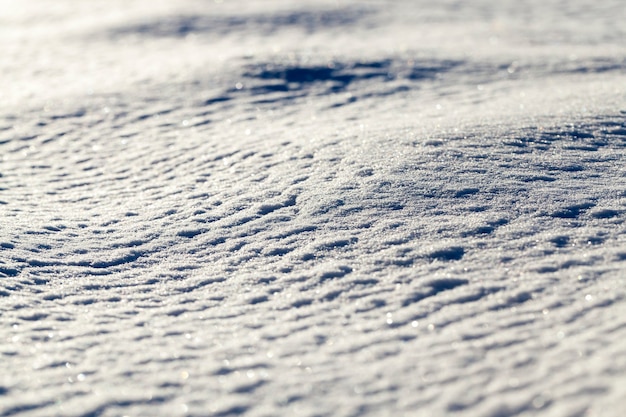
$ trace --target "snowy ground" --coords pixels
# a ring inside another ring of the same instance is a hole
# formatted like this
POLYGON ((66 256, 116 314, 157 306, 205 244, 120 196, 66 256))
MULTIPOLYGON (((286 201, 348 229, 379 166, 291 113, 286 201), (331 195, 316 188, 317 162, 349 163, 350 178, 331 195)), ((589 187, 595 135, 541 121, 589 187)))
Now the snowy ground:
POLYGON ((622 1, 303 1, 0 0, 0 415, 5 416, 533 416, 623 416, 626 399, 626 10, 622 1))

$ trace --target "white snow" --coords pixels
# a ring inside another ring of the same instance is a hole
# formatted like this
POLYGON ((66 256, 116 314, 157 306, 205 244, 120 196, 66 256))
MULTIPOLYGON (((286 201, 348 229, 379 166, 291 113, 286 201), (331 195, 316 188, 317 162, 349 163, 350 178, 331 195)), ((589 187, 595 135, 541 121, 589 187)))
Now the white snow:
POLYGON ((0 384, 0 416, 532 416, 621 416, 626 402, 626 25, 626 10, 620 1, 427 2, 423 1, 147 1, 0 0, 0 384))

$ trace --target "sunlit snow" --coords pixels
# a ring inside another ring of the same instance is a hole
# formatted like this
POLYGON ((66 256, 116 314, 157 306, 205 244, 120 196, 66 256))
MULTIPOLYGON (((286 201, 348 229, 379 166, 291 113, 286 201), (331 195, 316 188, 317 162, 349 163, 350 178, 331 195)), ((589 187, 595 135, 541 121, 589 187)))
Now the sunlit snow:
POLYGON ((596 416, 622 416, 626 401, 626 11, 622 1, 371 1, 215 0, 147 1, 0 0, 0 415, 5 416, 596 416))

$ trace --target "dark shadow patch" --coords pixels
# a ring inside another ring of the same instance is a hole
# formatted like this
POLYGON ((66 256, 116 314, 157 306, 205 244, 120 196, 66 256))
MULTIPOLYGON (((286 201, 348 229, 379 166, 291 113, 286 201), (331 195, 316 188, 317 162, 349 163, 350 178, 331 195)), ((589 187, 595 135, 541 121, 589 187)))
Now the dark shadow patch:
POLYGON ((232 392, 238 394, 251 394, 256 390, 265 384, 265 380, 258 380, 258 381, 248 384, 241 385, 233 389, 232 392))
POLYGON ((432 281, 427 284, 432 290, 434 294, 444 291, 450 290, 463 285, 468 285, 469 281, 465 279, 453 278, 443 278, 441 279, 437 279, 432 281))
POLYGON ((93 268, 107 268, 117 266, 119 266, 136 261, 139 258, 144 254, 136 251, 131 252, 122 256, 106 261, 94 262, 88 265, 93 268))
POLYGON ((241 415, 245 414, 249 409, 249 407, 245 406, 233 406, 233 407, 220 411, 211 414, 212 416, 217 417, 229 417, 241 415))
POLYGON ((619 59, 597 58, 587 62, 583 65, 576 65, 574 60, 574 65, 570 64, 570 66, 566 65, 562 70, 557 72, 580 74, 597 74, 616 71, 619 72, 626 70, 626 60, 619 61, 619 59))
POLYGON ((50 118, 52 120, 68 119, 73 118, 78 118, 82 117, 86 114, 86 110, 84 109, 79 109, 75 111, 67 113, 59 113, 51 115, 50 118))
POLYGON ((268 301, 268 297, 265 295, 260 296, 254 297, 248 300, 248 303, 252 305, 261 303, 266 302, 268 301))
POLYGON ((19 316, 19 319, 26 321, 38 321, 46 319, 48 316, 48 314, 43 312, 37 312, 27 315, 19 316))
POLYGON ((286 92, 305 88, 314 84, 323 84, 328 92, 337 92, 344 91, 349 85, 357 80, 369 79, 379 77, 388 78, 388 68, 382 70, 377 67, 375 71, 359 70, 354 66, 333 63, 323 66, 291 65, 285 65, 267 64, 248 68, 248 70, 244 75, 249 78, 265 81, 263 84, 252 87, 252 92, 258 94, 277 92, 286 92))
POLYGON ((278 247, 280 248, 275 248, 270 250, 265 254, 268 256, 282 256, 287 254, 293 251, 294 249, 295 248, 283 247, 278 247))
POLYGON ((226 240, 225 238, 220 236, 209 241, 207 243, 212 246, 216 246, 220 244, 222 244, 226 242, 226 240))
POLYGON ((188 229, 186 230, 181 230, 176 234, 181 237, 192 238, 196 236, 205 232, 207 231, 203 229, 188 229))
POLYGON ((186 309, 175 309, 166 313, 167 316, 173 317, 177 317, 182 315, 188 312, 188 310, 186 309))
POLYGON ((313 66, 309 67, 303 66, 294 66, 274 69, 265 67, 260 71, 252 75, 256 78, 261 79, 279 79, 287 83, 309 83, 327 81, 338 81, 346 83, 350 82, 354 76, 346 75, 339 75, 335 68, 327 66, 323 67, 319 66, 313 66))
MULTIPOLYGON (((7 407, 3 409, 3 416, 13 416, 22 414, 28 414, 32 411, 45 408, 54 404, 54 400, 49 400, 36 403, 29 403, 21 404, 11 407, 7 407)), ((85 415, 88 417, 90 415, 85 415)))
POLYGON ((568 165, 561 166, 555 167, 550 167, 551 170, 554 170, 566 172, 580 172, 585 170, 585 167, 579 164, 570 164, 568 165))
POLYGON ((5 277, 14 277, 18 275, 19 274, 19 270, 14 268, 4 266, 0 266, 0 278, 5 277))
POLYGON ((339 266, 337 269, 326 271, 320 274, 320 281, 324 281, 330 279, 341 278, 352 272, 353 270, 351 267, 347 266, 339 266))
MULTIPOLYGON (((384 299, 372 299, 367 301, 365 305, 356 309, 356 313, 362 313, 371 311, 380 308, 384 307, 388 304, 387 303, 384 299)), ((351 298, 355 298, 353 295, 352 297, 348 297, 351 298)))
POLYGON ((282 202, 271 204, 264 204, 259 207, 257 214, 262 215, 266 215, 271 213, 282 208, 295 206, 296 202, 296 195, 290 196, 282 202))
POLYGON ((86 298, 82 299, 76 300, 72 302, 75 305, 90 305, 96 303, 96 299, 92 298, 86 298))
POLYGON ((321 297, 321 300, 328 302, 329 302, 334 300, 343 294, 343 292, 342 290, 338 290, 336 291, 332 291, 328 293, 321 297))
POLYGON ((495 226, 486 225, 484 226, 480 226, 478 227, 462 233, 461 236, 466 237, 485 235, 489 235, 495 231, 495 226))
MULTIPOLYGON (((266 63, 247 67, 244 76, 252 80, 262 81, 262 83, 252 82, 248 89, 254 94, 265 94, 301 90, 316 85, 324 87, 323 94, 343 92, 352 84, 360 81, 376 79, 384 82, 396 80, 419 81, 438 78, 442 74, 448 72, 462 64, 462 61, 437 60, 426 60, 409 64, 398 60, 387 59, 376 61, 346 62, 331 62, 324 65, 308 65, 301 63, 266 63)), ((350 97, 347 101, 336 104, 339 106, 355 102, 359 97, 350 97)), ((410 88, 395 86, 394 93, 399 89, 404 92, 410 88)))
POLYGON ((422 291, 416 292, 402 302, 402 306, 405 307, 409 305, 420 301, 426 298, 434 296, 442 292, 450 290, 462 286, 466 285, 470 282, 466 279, 454 278, 443 278, 434 280, 426 284, 427 288, 422 291))
POLYGON ((526 291, 523 291, 507 298, 507 306, 511 306, 524 303, 528 301, 532 300, 533 297, 531 293, 526 291))
POLYGON ((427 255, 431 260, 448 261, 459 260, 463 258, 465 251, 463 247, 456 246, 445 248, 436 250, 427 255))
POLYGON ((604 237, 600 236, 590 236, 588 237, 587 238, 587 244, 595 245, 599 245, 604 243, 606 239, 604 237))
POLYGON ((342 248, 358 242, 358 238, 352 237, 348 239, 339 239, 331 241, 319 245, 315 248, 320 251, 327 251, 342 248))
POLYGON ((457 198, 463 197, 471 195, 476 194, 480 191, 478 188, 465 188, 459 190, 455 192, 454 197, 457 198))
POLYGON ((292 307, 297 308, 299 308, 307 306, 312 304, 314 300, 313 299, 303 298, 305 299, 296 300, 296 301, 292 303, 292 307))
POLYGON ((572 205, 563 208, 555 211, 551 215, 551 217, 557 218, 570 219, 579 217, 582 213, 596 205, 594 203, 588 202, 589 203, 584 203, 572 205))
POLYGON ((270 277, 262 277, 257 280, 257 283, 260 284, 264 284, 266 285, 276 281, 276 278, 272 276, 268 276, 270 277))
POLYGON ((447 72, 461 64, 461 61, 449 60, 441 60, 439 61, 433 61, 414 66, 410 70, 406 78, 412 81, 425 80, 436 78, 441 74, 447 72))
POLYGON ((226 96, 218 96, 220 97, 216 97, 205 100, 203 103, 206 106, 208 106, 219 103, 223 103, 231 100, 231 98, 226 96))
POLYGON ((558 271, 559 269, 560 268, 550 265, 544 265, 546 266, 541 266, 534 269, 535 272, 543 274, 553 273, 558 271))
POLYGON ((281 233, 277 235, 272 237, 272 238, 277 239, 283 239, 299 235, 303 233, 311 232, 317 230, 317 226, 311 225, 306 225, 308 226, 299 227, 281 233))
POLYGON ((556 178, 551 176, 543 175, 537 175, 533 176, 525 176, 521 177, 521 181, 526 182, 524 183, 541 182, 552 182, 556 181, 556 178))
POLYGON ((566 247, 570 240, 571 239, 567 236, 556 236, 550 239, 551 244, 552 242, 557 248, 561 248, 566 247))
POLYGON ((332 10, 303 10, 280 13, 254 14, 244 15, 186 15, 170 16, 116 28, 109 31, 108 35, 114 38, 129 36, 181 38, 191 35, 226 35, 234 33, 248 33, 256 35, 269 35, 283 29, 292 28, 298 28, 308 33, 312 33, 331 28, 346 28, 355 24, 371 13, 368 9, 360 7, 345 7, 332 10))
POLYGON ((376 285, 380 282, 379 281, 378 279, 371 278, 369 279, 366 278, 362 279, 357 279, 353 281, 352 280, 352 285, 357 286, 369 286, 376 285))
POLYGON ((459 297, 454 299, 453 302, 457 304, 462 303, 469 303, 479 301, 488 296, 496 292, 500 291, 500 288, 496 287, 482 287, 472 293, 463 295, 459 297))

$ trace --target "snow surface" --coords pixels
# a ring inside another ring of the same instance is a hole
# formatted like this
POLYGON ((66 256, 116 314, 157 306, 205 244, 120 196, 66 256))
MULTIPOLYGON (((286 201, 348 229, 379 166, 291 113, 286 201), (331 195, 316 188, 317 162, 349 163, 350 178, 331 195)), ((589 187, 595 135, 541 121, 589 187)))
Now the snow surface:
POLYGON ((623 1, 300 1, 0 0, 0 416, 533 416, 622 416, 626 401, 626 17, 623 1))

